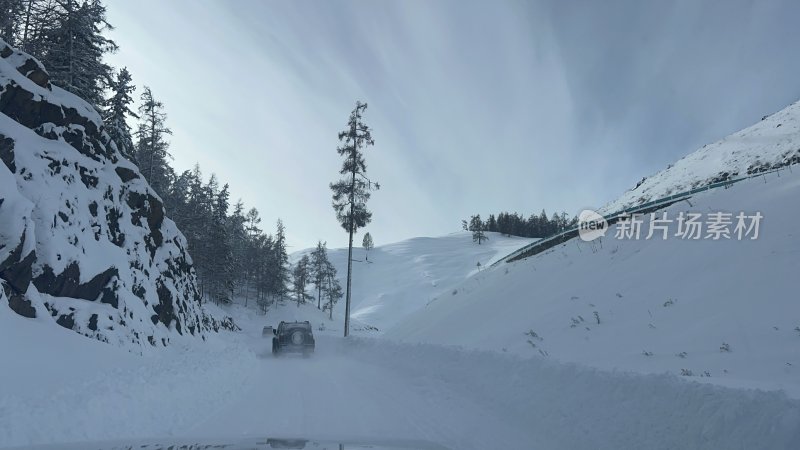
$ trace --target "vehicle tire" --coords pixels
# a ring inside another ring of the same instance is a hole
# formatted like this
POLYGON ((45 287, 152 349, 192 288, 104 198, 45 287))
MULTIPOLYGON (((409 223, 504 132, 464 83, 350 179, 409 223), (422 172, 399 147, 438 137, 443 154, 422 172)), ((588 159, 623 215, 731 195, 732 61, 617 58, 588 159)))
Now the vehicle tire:
POLYGON ((305 341, 305 333, 302 331, 293 331, 290 338, 293 345, 302 345, 305 341))

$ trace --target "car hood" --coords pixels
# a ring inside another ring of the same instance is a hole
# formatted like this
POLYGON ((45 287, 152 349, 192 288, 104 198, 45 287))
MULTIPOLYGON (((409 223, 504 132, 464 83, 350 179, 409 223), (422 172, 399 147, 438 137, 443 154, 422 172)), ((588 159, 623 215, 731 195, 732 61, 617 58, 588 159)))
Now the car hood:
POLYGON ((176 438, 152 439, 142 439, 81 443, 71 443, 47 445, 39 445, 27 447, 16 447, 7 450, 157 450, 172 450, 176 449, 187 450, 256 450, 289 449, 338 450, 340 449, 355 450, 367 449, 376 450, 449 450, 438 444, 417 440, 389 439, 321 439, 254 437, 254 438, 213 439, 205 438, 190 439, 176 438))

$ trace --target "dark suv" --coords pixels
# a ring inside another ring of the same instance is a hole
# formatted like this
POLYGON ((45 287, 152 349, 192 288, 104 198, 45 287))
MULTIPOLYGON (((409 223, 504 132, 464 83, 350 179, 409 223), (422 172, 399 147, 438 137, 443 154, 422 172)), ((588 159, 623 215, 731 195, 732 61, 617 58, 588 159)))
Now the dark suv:
POLYGON ((273 330, 274 336, 272 342, 272 350, 273 354, 277 355, 281 353, 290 352, 302 353, 304 356, 308 356, 315 351, 315 341, 313 336, 311 324, 307 321, 301 322, 287 322, 281 321, 277 329, 273 330))

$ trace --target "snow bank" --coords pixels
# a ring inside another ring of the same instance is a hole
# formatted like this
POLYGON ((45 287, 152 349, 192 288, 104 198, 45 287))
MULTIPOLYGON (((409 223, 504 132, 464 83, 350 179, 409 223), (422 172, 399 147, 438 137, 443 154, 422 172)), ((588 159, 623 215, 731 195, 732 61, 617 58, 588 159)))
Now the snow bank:
POLYGON ((681 212, 762 212, 759 239, 685 240, 675 237, 676 223, 670 225, 670 239, 615 240, 616 224, 601 242, 586 243, 576 238, 534 257, 490 269, 460 285, 456 295, 444 295, 386 332, 383 336, 404 341, 458 345, 525 356, 543 356, 560 361, 579 363, 607 370, 683 374, 683 378, 729 386, 784 390, 793 397, 800 397, 800 306, 796 273, 800 246, 797 224, 800 220, 800 210, 796 206, 800 191, 800 169, 742 182, 731 187, 701 194, 664 210, 672 220, 681 212))
POLYGON ((205 345, 188 345, 176 344, 159 352, 137 355, 118 347, 87 339, 69 330, 40 321, 33 321, 19 316, 5 308, 0 308, 0 357, 4 362, 0 377, 0 447, 133 438, 164 435, 189 427, 198 421, 207 419, 230 401, 230 397, 248 383, 258 361, 252 350, 240 343, 235 333, 224 336, 210 335, 205 345))
MULTIPOLYGON (((522 359, 490 352, 467 351, 432 345, 405 345, 370 339, 360 339, 342 347, 343 353, 356 360, 377 362, 408 381, 424 380, 425 385, 434 386, 436 381, 443 383, 455 396, 474 400, 484 407, 487 415, 500 417, 509 424, 528 433, 531 440, 497 448, 599 449, 721 449, 795 449, 800 439, 800 401, 788 399, 781 393, 731 389, 699 383, 688 383, 671 375, 641 375, 593 370, 571 364, 560 364, 541 358, 522 359)), ((504 436, 498 434, 497 439, 501 443, 504 436)))

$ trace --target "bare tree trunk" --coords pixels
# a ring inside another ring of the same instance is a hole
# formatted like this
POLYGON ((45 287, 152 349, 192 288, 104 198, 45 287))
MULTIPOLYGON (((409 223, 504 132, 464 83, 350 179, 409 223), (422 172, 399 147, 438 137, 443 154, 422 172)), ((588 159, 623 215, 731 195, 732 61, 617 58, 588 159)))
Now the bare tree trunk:
POLYGON ((332 320, 332 316, 333 304, 332 297, 330 293, 332 288, 332 283, 331 278, 332 278, 329 274, 328 277, 328 290, 329 300, 328 298, 329 304, 328 302, 329 310, 329 320, 332 320))
POLYGON ((353 136, 353 144, 352 157, 353 161, 352 174, 352 178, 350 190, 350 203, 349 226, 348 266, 347 280, 344 337, 349 336, 350 314, 351 292, 352 266, 353 234, 354 232, 354 197, 356 170, 356 157, 358 146, 357 132, 355 122, 350 130, 353 136))

